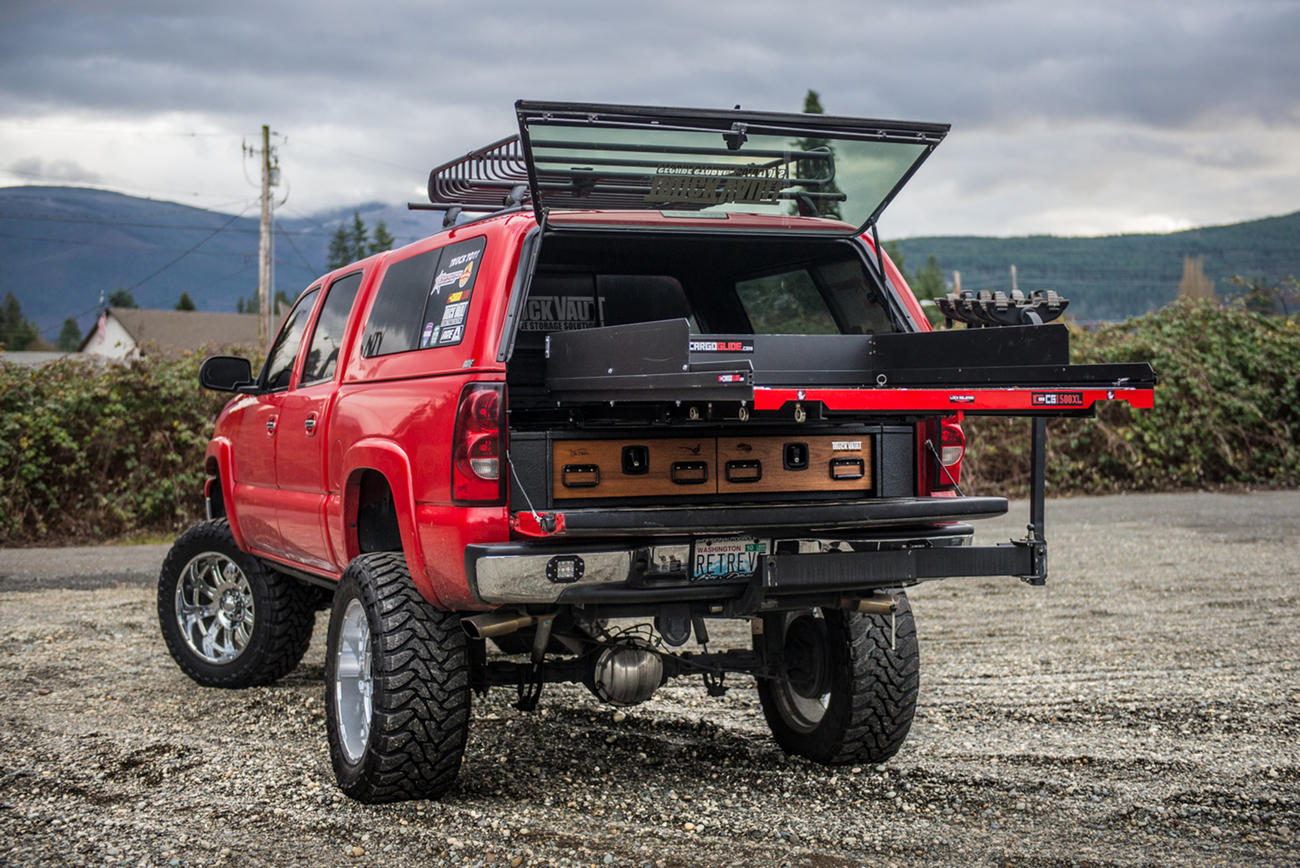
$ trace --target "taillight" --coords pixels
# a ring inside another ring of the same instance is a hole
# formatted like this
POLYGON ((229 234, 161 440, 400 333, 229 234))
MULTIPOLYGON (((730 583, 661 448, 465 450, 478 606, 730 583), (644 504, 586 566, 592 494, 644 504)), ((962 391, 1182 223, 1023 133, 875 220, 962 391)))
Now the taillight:
POLYGON ((939 420, 937 435, 933 441, 938 457, 938 465, 933 469, 931 490, 949 490, 957 487, 960 482, 961 463, 966 447, 966 439, 960 424, 961 416, 946 417, 939 420))
POLYGON ((480 384, 468 385, 462 392, 456 416, 453 444, 452 494, 455 501, 499 502, 501 498, 501 479, 503 400, 501 384, 480 384))

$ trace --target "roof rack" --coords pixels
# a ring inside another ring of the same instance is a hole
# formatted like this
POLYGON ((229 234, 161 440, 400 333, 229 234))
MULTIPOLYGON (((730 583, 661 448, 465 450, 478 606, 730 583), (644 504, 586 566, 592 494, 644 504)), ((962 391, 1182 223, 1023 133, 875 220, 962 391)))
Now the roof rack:
POLYGON ((445 209, 444 226, 452 225, 462 211, 492 213, 519 207, 530 198, 528 172, 517 134, 499 140, 431 169, 428 182, 429 205, 411 203, 410 207, 424 210, 445 209))
MULTIPOLYGON (((444 225, 451 225, 461 212, 495 212, 515 208, 531 200, 528 169, 517 134, 502 139, 433 168, 428 179, 429 205, 410 205, 421 210, 446 209, 444 225)), ((590 208, 620 208, 645 207, 646 198, 656 195, 651 179, 612 170, 595 170, 589 166, 558 171, 539 172, 538 186, 545 192, 562 192, 584 199, 590 208)), ((810 151, 757 153, 765 161, 745 168, 756 173, 781 173, 785 184, 800 184, 809 188, 797 194, 779 194, 779 198, 797 199, 808 205, 815 200, 844 200, 842 192, 818 192, 823 185, 834 183, 833 155, 826 148, 810 151), (818 176, 806 178, 791 177, 790 167, 817 167, 818 176)), ((668 148, 619 145, 621 151, 645 153, 652 161, 623 158, 616 160, 589 157, 583 161, 592 165, 655 166, 654 157, 693 158, 698 165, 712 157, 730 155, 730 150, 683 149, 679 154, 668 148)), ((659 200, 678 209, 699 209, 710 203, 667 195, 659 200)), ((550 145, 584 151, 606 147, 598 142, 563 142, 550 145)), ((735 168, 727 165, 716 170, 720 181, 735 168)))

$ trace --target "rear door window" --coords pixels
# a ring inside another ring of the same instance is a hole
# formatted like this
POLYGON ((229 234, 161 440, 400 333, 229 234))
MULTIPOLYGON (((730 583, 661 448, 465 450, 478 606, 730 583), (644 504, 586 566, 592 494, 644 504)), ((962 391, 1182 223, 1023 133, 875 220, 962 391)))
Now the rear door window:
POLYGON ((362 281, 363 273, 357 272, 337 279, 331 284, 314 329, 305 362, 300 384, 305 385, 331 379, 335 373, 344 333, 352 306, 362 281))

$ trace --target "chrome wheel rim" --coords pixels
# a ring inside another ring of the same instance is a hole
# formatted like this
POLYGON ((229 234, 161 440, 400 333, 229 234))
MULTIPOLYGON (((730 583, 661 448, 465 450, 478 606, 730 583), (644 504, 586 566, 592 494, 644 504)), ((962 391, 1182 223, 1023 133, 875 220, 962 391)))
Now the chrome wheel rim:
POLYGON ((362 603, 354 598, 348 604, 343 616, 336 653, 334 687, 335 707, 339 739, 344 753, 350 763, 359 761, 367 744, 371 726, 373 685, 371 666, 371 636, 368 622, 362 603))
POLYGON ((783 655, 785 664, 773 692, 781 716, 791 728, 801 733, 810 733, 820 725, 826 714, 831 699, 830 684, 832 666, 825 623, 818 612, 813 614, 805 613, 788 619, 783 630, 783 655))
POLYGON ((218 552, 205 552, 191 559, 181 571, 175 591, 174 606, 177 623, 188 648, 203 661, 216 665, 229 664, 239 657, 248 646, 255 621, 255 607, 250 583, 241 568, 230 557, 218 552))

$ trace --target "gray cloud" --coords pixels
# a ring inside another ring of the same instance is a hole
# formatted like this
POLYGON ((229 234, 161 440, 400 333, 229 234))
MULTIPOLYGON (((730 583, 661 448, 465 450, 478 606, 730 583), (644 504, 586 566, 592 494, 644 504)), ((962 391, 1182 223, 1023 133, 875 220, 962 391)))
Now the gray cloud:
POLYGON ((28 178, 35 182, 52 182, 62 184, 98 184, 102 176, 84 168, 74 161, 63 159, 43 160, 39 157, 32 156, 15 160, 9 167, 9 171, 18 176, 28 178))
POLYGON ((1249 137, 1264 132, 1290 141, 1300 126, 1300 4, 1287 0, 1104 2, 1047 5, 1036 0, 926 3, 892 7, 846 0, 793 4, 779 0, 676 0, 635 6, 603 0, 557 0, 543 4, 388 1, 365 9, 341 0, 234 1, 197 7, 164 0, 12 0, 0 10, 0 124, 55 116, 126 122, 176 115, 240 136, 267 122, 290 135, 290 152, 315 165, 297 169, 299 195, 348 195, 385 196, 413 187, 430 165, 511 131, 516 97, 797 110, 808 87, 817 88, 831 113, 953 122, 955 134, 939 153, 948 169, 927 166, 922 175, 957 170, 953 192, 973 197, 1032 183, 1067 191, 1087 190, 1127 162, 1143 166, 1161 158, 1194 171, 1300 173, 1296 158, 1249 137), (972 147, 965 158, 963 136, 992 135, 1001 148, 972 147))
POLYGON ((852 1, 805 4, 795 13, 786 2, 670 2, 647 8, 577 0, 533 5, 386 3, 364 13, 353 4, 301 2, 194 7, 169 3, 112 4, 87 2, 32 3, 11 14, 0 42, 5 100, 17 104, 137 111, 179 111, 197 106, 234 115, 273 110, 288 120, 361 118, 369 101, 423 109, 427 120, 440 104, 481 105, 531 95, 720 105, 738 101, 769 109, 783 108, 807 86, 820 87, 831 106, 839 111, 950 119, 970 126, 1039 118, 1117 118, 1164 126, 1186 123, 1210 113, 1269 118, 1295 109, 1300 78, 1300 6, 1276 2, 1051 5, 1034 2, 953 3, 880 11, 852 1))

